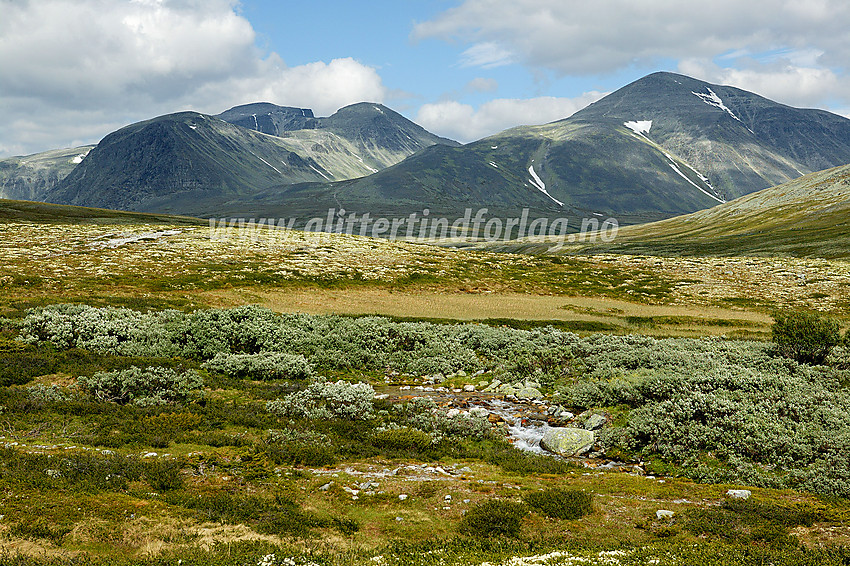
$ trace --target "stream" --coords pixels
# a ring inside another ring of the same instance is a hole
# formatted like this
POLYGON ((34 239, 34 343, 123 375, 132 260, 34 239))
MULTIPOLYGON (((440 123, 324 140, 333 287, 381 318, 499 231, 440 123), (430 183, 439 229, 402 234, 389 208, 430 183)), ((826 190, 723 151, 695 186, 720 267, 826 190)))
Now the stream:
POLYGON ((441 387, 436 388, 419 386, 405 387, 389 386, 377 388, 377 392, 385 395, 394 400, 402 400, 415 397, 429 397, 439 404, 454 407, 466 412, 478 408, 486 409, 488 415, 496 415, 504 421, 509 439, 518 449, 554 457, 559 457, 542 448, 540 443, 545 433, 550 428, 546 415, 547 404, 542 401, 513 401, 482 392, 457 392, 441 387))

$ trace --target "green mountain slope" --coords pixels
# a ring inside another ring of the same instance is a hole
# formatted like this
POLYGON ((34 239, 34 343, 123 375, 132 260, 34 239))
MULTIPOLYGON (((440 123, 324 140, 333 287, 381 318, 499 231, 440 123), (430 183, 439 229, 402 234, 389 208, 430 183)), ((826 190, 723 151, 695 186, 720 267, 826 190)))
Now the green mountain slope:
POLYGON ((545 125, 518 127, 458 148, 434 147, 371 176, 342 183, 278 188, 262 192, 253 203, 278 211, 306 214, 311 202, 320 203, 315 212, 329 204, 360 212, 415 211, 423 208, 462 211, 464 206, 487 207, 515 214, 525 206, 548 215, 614 216, 623 224, 651 221, 711 207, 727 200, 793 179, 816 169, 850 163, 850 120, 827 112, 790 108, 743 90, 708 83, 673 73, 655 73, 624 87, 569 118, 545 125))
POLYGON ((401 116, 380 105, 356 105, 341 110, 329 118, 314 118, 310 111, 261 104, 235 108, 221 115, 234 123, 215 117, 189 112, 168 115, 128 126, 105 137, 75 170, 44 197, 49 202, 130 210, 191 214, 221 199, 250 198, 258 191, 272 186, 306 182, 329 182, 365 176, 400 161, 418 149, 434 143, 455 143, 432 135, 401 116), (248 113, 256 128, 241 127, 248 113), (278 135, 263 133, 273 127, 278 135), (258 110, 267 110, 266 115, 256 116, 258 110), (301 128, 286 131, 282 127, 301 128))
POLYGON ((90 224, 163 224, 208 225, 208 223, 193 217, 158 214, 126 212, 104 209, 93 208, 0 198, 0 221, 49 223, 90 224))
POLYGON ((83 159, 94 146, 83 146, 74 148, 53 150, 37 154, 0 159, 0 198, 30 200, 39 200, 45 195, 72 171, 83 159))
MULTIPOLYGON (((755 255, 842 258, 850 257, 850 164, 809 174, 778 186, 766 189, 709 209, 652 223, 622 228, 612 242, 589 241, 565 246, 564 253, 620 253, 646 255, 755 255)), ((534 253, 544 252, 551 247, 551 243, 526 240, 505 245, 481 246, 493 250, 534 253)))

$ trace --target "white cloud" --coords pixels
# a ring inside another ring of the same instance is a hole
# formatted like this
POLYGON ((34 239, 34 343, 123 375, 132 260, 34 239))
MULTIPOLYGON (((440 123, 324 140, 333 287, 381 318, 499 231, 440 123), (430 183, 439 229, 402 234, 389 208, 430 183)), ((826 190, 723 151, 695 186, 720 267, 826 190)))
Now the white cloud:
POLYGON ((0 154, 32 152, 98 139, 118 126, 164 113, 192 109, 216 114, 232 105, 263 100, 279 104, 314 108, 318 115, 329 114, 344 105, 365 100, 381 102, 387 93, 376 70, 347 57, 288 68, 278 55, 263 53, 256 45, 256 35, 250 23, 237 12, 237 3, 229 0, 40 0, 36 2, 0 1, 0 66, 3 70, 0 85, 0 154))
POLYGON ((540 97, 529 99, 497 99, 484 103, 477 109, 470 105, 452 101, 448 101, 422 105, 415 120, 427 129, 440 135, 466 142, 482 138, 499 132, 505 129, 519 125, 542 124, 565 118, 602 97, 606 93, 588 92, 577 98, 540 97))
POLYGON ((461 66, 466 67, 479 66, 485 68, 493 68, 510 64, 512 61, 512 53, 493 42, 484 42, 472 46, 461 53, 460 60, 461 66))
POLYGON ((850 82, 846 77, 840 76, 830 69, 796 66, 788 62, 782 62, 772 65, 754 65, 743 69, 723 68, 704 60, 687 59, 680 62, 678 69, 681 73, 714 83, 730 85, 757 93, 772 100, 797 107, 816 106, 820 103, 828 103, 832 97, 850 93, 850 82))
MULTIPOLYGON (((478 46, 493 44, 519 62, 568 74, 596 74, 638 65, 654 66, 659 60, 669 58, 712 58, 733 50, 748 49, 758 52, 782 48, 802 49, 813 48, 824 52, 819 64, 841 66, 850 56, 850 45, 846 40, 846 25, 850 18, 850 4, 843 0, 815 0, 808 2, 793 2, 786 0, 754 0, 744 3, 739 0, 714 0, 710 2, 673 2, 669 0, 601 0, 590 2, 565 2, 561 0, 464 0, 460 5, 442 13, 432 20, 417 24, 413 32, 413 38, 440 38, 478 46)), ((465 54, 461 61, 475 62, 465 54)))

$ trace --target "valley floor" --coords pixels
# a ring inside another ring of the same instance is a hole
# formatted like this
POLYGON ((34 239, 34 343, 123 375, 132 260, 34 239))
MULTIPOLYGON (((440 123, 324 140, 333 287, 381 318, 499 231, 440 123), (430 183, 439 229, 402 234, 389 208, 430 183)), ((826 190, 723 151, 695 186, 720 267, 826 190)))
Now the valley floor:
POLYGON ((850 439, 850 354, 842 349, 826 365, 813 368, 773 357, 767 345, 774 308, 813 310, 847 322, 850 315, 850 262, 756 257, 544 256, 490 253, 343 236, 210 230, 186 225, 0 222, 0 562, 23 566, 49 564, 423 565, 846 564, 850 558, 850 439), (528 411, 547 412, 550 426, 582 425, 594 413, 606 416, 592 455, 565 459, 520 452, 499 432, 506 425, 475 422, 464 386, 489 399, 500 395, 480 390, 497 382, 537 386, 543 399, 522 401, 528 411), (99 371, 117 379, 135 367, 175 371, 185 388, 165 405, 136 403, 96 388, 99 371), (310 377, 394 390, 394 397, 375 400, 368 417, 351 416, 329 396, 304 401, 310 377), (466 517, 489 500, 526 504, 519 533, 474 535, 466 517), (592 494, 592 511, 578 518, 554 518, 528 504, 531 494, 558 487, 592 494), (412 392, 434 397, 435 407, 419 408, 412 392), (747 500, 731 498, 728 489, 750 490, 747 500), (200 375, 204 384, 189 389, 190 375, 200 375), (93 307, 55 307, 69 302, 93 307))

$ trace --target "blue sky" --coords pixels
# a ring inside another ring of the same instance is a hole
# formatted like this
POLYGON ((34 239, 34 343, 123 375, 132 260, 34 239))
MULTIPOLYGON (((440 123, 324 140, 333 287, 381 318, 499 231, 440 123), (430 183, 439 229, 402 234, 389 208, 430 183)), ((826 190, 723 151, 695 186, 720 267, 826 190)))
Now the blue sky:
POLYGON ((846 115, 850 112, 850 81, 844 66, 850 58, 850 4, 843 0, 753 0, 745 5, 738 0, 692 3, 675 0, 452 0, 279 2, 268 0, 0 0, 0 157, 92 143, 125 124, 186 109, 215 114, 235 105, 258 101, 311 108, 319 115, 328 115, 343 105, 365 100, 385 103, 433 132, 466 142, 521 124, 541 123, 564 118, 605 94, 656 70, 666 70, 747 89, 789 105, 824 108, 846 115))

